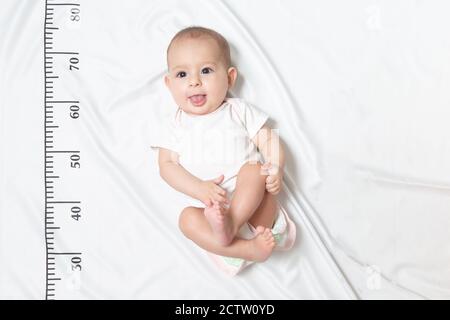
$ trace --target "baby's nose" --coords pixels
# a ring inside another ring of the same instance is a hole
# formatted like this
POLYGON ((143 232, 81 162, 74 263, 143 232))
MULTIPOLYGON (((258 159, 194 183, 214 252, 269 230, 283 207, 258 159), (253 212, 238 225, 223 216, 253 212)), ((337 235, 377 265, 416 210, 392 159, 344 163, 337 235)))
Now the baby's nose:
POLYGON ((201 85, 201 82, 199 78, 197 77, 191 77, 190 80, 190 86, 197 86, 201 85))

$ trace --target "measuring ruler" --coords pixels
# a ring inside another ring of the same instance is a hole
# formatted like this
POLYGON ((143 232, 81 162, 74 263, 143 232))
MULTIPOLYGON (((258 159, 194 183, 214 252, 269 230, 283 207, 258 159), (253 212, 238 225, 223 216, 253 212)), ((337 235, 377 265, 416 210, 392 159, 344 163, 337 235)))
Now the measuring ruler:
POLYGON ((78 296, 74 294, 80 289, 83 266, 83 256, 77 241, 81 236, 83 213, 80 190, 75 189, 81 177, 81 154, 79 137, 81 117, 81 103, 79 98, 75 96, 70 84, 75 84, 72 88, 76 88, 76 84, 80 78, 80 52, 76 50, 81 20, 81 8, 80 1, 73 1, 67 2, 51 0, 45 0, 44 46, 44 65, 45 95, 44 99, 45 115, 44 127, 45 133, 44 147, 45 159, 45 230, 46 252, 46 290, 45 299, 50 300, 61 298, 65 299, 78 296))

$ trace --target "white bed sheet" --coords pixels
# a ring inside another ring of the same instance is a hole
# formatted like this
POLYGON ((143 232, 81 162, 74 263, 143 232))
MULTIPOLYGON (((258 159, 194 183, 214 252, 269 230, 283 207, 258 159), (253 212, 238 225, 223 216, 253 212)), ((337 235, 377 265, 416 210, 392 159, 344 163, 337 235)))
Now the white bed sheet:
MULTIPOLYGON (((84 200, 81 224, 63 226, 83 255, 83 270, 75 288, 57 291, 57 299, 384 299, 450 298, 450 179, 450 131, 447 125, 449 116, 450 48, 448 13, 450 3, 443 1, 297 1, 215 0, 127 1, 81 0, 81 21, 74 32, 76 39, 59 39, 59 43, 75 41, 80 54, 80 72, 60 90, 78 95, 83 112, 76 134, 60 131, 57 139, 75 143, 82 151, 82 167, 75 183, 55 196, 72 195, 84 200), (192 24, 215 28, 229 40, 240 75, 232 94, 248 100, 269 114, 273 126, 278 129, 287 149, 285 184, 280 200, 298 227, 298 240, 292 251, 274 254, 267 263, 255 265, 233 279, 218 272, 201 250, 184 238, 177 228, 177 217, 183 205, 179 196, 159 177, 155 153, 148 145, 159 120, 173 105, 161 78, 165 70, 165 49, 172 35, 181 28, 192 24)), ((44 128, 43 24, 45 1, 3 1, 0 22, 0 299, 45 299, 44 128)))

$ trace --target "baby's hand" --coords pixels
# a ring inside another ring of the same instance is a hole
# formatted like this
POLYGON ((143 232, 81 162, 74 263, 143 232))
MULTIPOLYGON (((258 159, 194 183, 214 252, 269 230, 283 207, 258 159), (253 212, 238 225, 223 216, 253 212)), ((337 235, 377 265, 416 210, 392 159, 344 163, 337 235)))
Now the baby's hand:
POLYGON ((228 204, 229 202, 226 196, 226 191, 217 185, 223 182, 224 176, 225 175, 221 175, 221 176, 215 179, 202 181, 200 185, 200 198, 199 200, 203 202, 206 206, 213 206, 213 201, 217 201, 219 203, 224 204, 224 203, 228 204))
POLYGON ((272 164, 269 161, 262 166, 262 173, 268 175, 266 179, 266 190, 270 193, 274 195, 278 194, 280 192, 282 183, 283 175, 283 170, 277 166, 272 164))

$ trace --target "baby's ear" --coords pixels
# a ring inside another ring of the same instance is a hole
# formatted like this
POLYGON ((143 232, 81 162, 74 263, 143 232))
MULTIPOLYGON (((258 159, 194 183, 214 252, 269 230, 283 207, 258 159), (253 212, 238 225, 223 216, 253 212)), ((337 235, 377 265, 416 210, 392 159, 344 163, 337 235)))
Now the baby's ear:
POLYGON ((232 88, 235 83, 237 76, 237 69, 234 67, 230 67, 228 70, 228 80, 229 88, 232 88))
POLYGON ((164 77, 164 81, 166 86, 169 87, 169 84, 170 80, 168 75, 167 73, 164 77))

